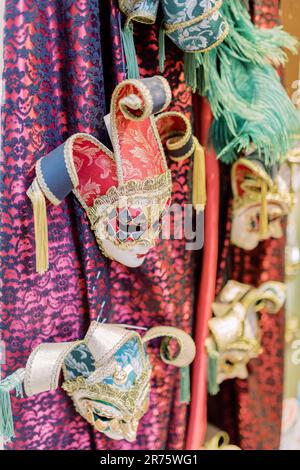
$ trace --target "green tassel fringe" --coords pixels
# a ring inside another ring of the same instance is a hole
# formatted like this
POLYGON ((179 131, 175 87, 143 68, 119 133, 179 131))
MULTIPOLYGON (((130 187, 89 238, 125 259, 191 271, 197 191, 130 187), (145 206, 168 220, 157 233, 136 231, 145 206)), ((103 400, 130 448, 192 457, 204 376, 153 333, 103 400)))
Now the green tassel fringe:
POLYGON ((159 69, 162 74, 164 72, 165 56, 165 33, 163 25, 163 23, 162 23, 159 30, 159 69))
POLYGON ((10 442, 13 437, 15 437, 13 419, 12 414, 10 392, 15 390, 17 397, 23 397, 22 383, 25 372, 25 369, 21 369, 4 379, 0 381, 0 436, 3 437, 4 443, 10 442))
POLYGON ((190 395, 190 368, 191 367, 188 366, 180 368, 180 403, 190 403, 191 396, 190 395))
POLYGON ((279 27, 271 29, 261 29, 254 26, 246 8, 240 0, 223 0, 222 12, 229 23, 230 31, 224 42, 214 49, 204 54, 199 54, 195 57, 196 83, 195 87, 195 74, 190 70, 190 63, 186 67, 187 71, 186 82, 208 99, 215 119, 210 132, 211 140, 220 159, 226 163, 231 163, 238 158, 240 152, 245 149, 249 150, 253 143, 258 152, 264 155, 266 165, 271 165, 282 160, 293 145, 293 134, 300 133, 300 122, 299 115, 286 93, 271 63, 276 66, 284 64, 287 58, 284 48, 296 53, 298 42, 279 27))
POLYGON ((138 79, 140 78, 135 47, 133 33, 133 27, 131 23, 127 24, 126 23, 122 32, 122 42, 125 56, 126 60, 127 72, 127 78, 132 79, 138 79))
POLYGON ((212 124, 210 136, 219 158, 225 163, 232 163, 243 149, 249 151, 252 146, 265 155, 265 164, 269 166, 277 162, 283 161, 288 151, 293 145, 293 135, 299 133, 300 125, 300 117, 281 84, 275 71, 270 67, 258 68, 236 62, 232 66, 236 70, 231 74, 233 86, 240 98, 239 107, 233 108, 230 99, 230 91, 225 99, 226 109, 212 124))
POLYGON ((198 65, 198 53, 185 53, 184 56, 184 70, 185 80, 186 84, 192 88, 192 89, 194 93, 197 89, 197 70, 199 66, 198 65))
POLYGON ((222 12, 226 18, 229 25, 229 33, 224 42, 225 49, 230 53, 234 54, 238 58, 243 61, 247 61, 261 65, 265 65, 266 61, 271 62, 274 66, 283 65, 287 60, 287 56, 284 48, 288 49, 293 53, 297 52, 298 41, 287 33, 280 27, 276 27, 272 29, 262 29, 257 27, 252 23, 251 18, 244 4, 239 0, 223 0, 222 12))
POLYGON ((219 386, 217 383, 217 377, 218 357, 218 353, 215 351, 210 351, 208 355, 208 390, 209 394, 214 396, 215 394, 216 396, 219 391, 219 386))

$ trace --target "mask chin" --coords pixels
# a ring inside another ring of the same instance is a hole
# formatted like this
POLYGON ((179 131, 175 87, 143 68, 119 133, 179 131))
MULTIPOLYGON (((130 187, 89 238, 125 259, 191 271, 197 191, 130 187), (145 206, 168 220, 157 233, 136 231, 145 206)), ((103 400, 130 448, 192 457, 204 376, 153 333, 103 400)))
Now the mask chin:
POLYGON ((132 433, 132 435, 127 435, 129 434, 123 435, 123 434, 111 431, 105 431, 104 434, 108 437, 114 440, 124 440, 124 439, 129 442, 134 442, 136 438, 136 433, 132 433))
POLYGON ((138 249, 134 248, 123 249, 118 247, 118 246, 109 240, 102 240, 102 246, 105 253, 108 257, 128 267, 136 268, 142 265, 149 250, 147 252, 143 251, 141 257, 141 253, 139 253, 138 249))

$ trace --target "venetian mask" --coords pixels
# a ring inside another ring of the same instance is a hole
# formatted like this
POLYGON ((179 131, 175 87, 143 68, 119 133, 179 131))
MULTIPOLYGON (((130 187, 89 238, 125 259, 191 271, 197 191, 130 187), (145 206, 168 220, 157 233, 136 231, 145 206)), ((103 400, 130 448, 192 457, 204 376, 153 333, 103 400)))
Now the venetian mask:
POLYGON ((58 205, 72 190, 85 210, 95 234, 99 247, 106 256, 130 267, 136 267, 142 264, 148 251, 153 247, 159 235, 162 218, 170 203, 171 189, 171 178, 160 137, 153 116, 169 105, 171 97, 170 87, 163 77, 157 76, 141 80, 126 80, 117 86, 112 96, 110 117, 111 123, 113 152, 91 135, 80 133, 73 135, 63 144, 38 161, 36 165, 36 178, 27 193, 33 203, 35 226, 37 272, 44 272, 48 267, 48 244, 45 197, 53 204, 58 205))
POLYGON ((206 437, 206 441, 204 445, 200 450, 208 450, 212 451, 221 450, 242 450, 237 446, 230 443, 230 437, 226 432, 218 430, 218 429, 208 423, 206 437))
POLYGON ((259 356, 261 349, 261 342, 258 312, 264 309, 273 314, 277 313, 285 302, 286 288, 283 283, 272 281, 266 282, 257 288, 231 280, 225 286, 216 300, 212 305, 213 316, 209 321, 209 330, 210 334, 206 341, 206 346, 209 358, 209 387, 211 395, 217 393, 219 384, 228 379, 238 378, 243 379, 248 377, 247 365, 250 360, 259 356))
POLYGON ((285 398, 283 401, 282 425, 281 432, 280 450, 300 450, 300 410, 299 397, 297 398, 285 398))
POLYGON ((299 205, 300 183, 300 147, 299 142, 296 142, 294 147, 287 156, 285 162, 280 169, 280 175, 290 190, 291 196, 293 203, 288 217, 287 226, 287 231, 286 236, 287 238, 285 266, 287 279, 293 279, 298 275, 300 268, 300 243, 298 230, 299 222, 299 205))
MULTIPOLYGON (((33 350, 27 362, 25 369, 20 369, 0 383, 0 391, 15 388, 16 382, 23 382, 26 395, 30 396, 58 388, 60 373, 63 372, 64 381, 62 387, 72 399, 76 409, 96 430, 101 432, 113 439, 125 439, 129 441, 135 441, 139 421, 148 409, 150 392, 151 363, 146 350, 146 343, 153 339, 162 338, 160 352, 162 361, 177 367, 186 367, 193 361, 195 354, 195 344, 191 337, 183 331, 173 327, 165 326, 150 328, 143 337, 129 327, 92 322, 84 340, 64 343, 43 343, 33 350), (174 340, 180 349, 174 353, 174 343, 170 340, 174 340)), ((0 418, 6 419, 7 411, 0 418)))
POLYGON ((273 179, 267 172, 260 162, 254 159, 240 158, 232 167, 231 177, 233 196, 232 226, 231 229, 231 243, 246 250, 252 250, 258 246, 259 242, 271 238, 281 238, 283 235, 282 224, 282 219, 288 212, 291 206, 292 201, 290 192, 283 179, 278 175, 273 179))

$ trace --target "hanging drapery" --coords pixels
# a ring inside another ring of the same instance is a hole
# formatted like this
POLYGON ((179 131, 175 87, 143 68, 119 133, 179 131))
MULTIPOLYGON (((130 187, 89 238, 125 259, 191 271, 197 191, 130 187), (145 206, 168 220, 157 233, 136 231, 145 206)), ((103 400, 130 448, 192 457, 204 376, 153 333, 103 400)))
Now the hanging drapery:
MULTIPOLYGON (((185 240, 163 240, 151 253, 142 268, 131 270, 106 259, 101 255, 82 209, 74 199, 69 198, 58 207, 48 207, 50 260, 50 270, 42 276, 36 274, 34 267, 34 234, 32 214, 26 192, 33 178, 35 162, 76 132, 87 132, 109 145, 103 118, 108 111, 112 88, 126 76, 120 37, 120 14, 115 0, 69 1, 43 1, 31 4, 6 0, 4 48, 4 74, 5 84, 2 114, 2 175, 3 242, 1 252, 3 272, 2 338, 5 344, 7 361, 2 374, 7 374, 24 365, 31 349, 43 341, 68 341, 84 337, 89 321, 100 316, 100 320, 150 327, 160 323, 178 325, 190 332, 192 325, 194 271, 192 252, 185 251, 185 240)), ((153 379, 150 409, 140 425, 137 441, 131 444, 123 441, 114 441, 92 431, 90 427, 75 411, 70 400, 60 391, 12 401, 17 439, 8 447, 14 449, 139 449, 181 449, 185 440, 187 404, 179 404, 179 373, 159 364, 158 349, 154 345, 152 349, 153 379)), ((170 82, 176 102, 172 108, 191 116, 191 95, 183 81, 183 63, 175 46, 168 44, 165 75, 170 82)), ((154 27, 141 26, 138 30, 138 52, 141 75, 146 77, 159 73, 157 34, 154 27)), ((190 200, 190 160, 170 164, 174 183, 172 200, 181 206, 190 200)))
MULTIPOLYGON (((103 299, 109 304, 107 263, 100 254, 83 213, 73 201, 69 200, 56 208, 49 208, 49 243, 51 248, 50 269, 43 277, 35 274, 34 259, 33 219, 26 191, 32 181, 35 161, 58 145, 69 135, 79 130, 89 132, 99 137, 104 137, 102 118, 106 111, 102 68, 100 28, 97 0, 85 5, 81 2, 62 2, 58 9, 57 2, 45 1, 31 4, 7 0, 6 4, 4 40, 4 90, 2 114, 2 181, 3 241, 1 250, 3 286, 1 329, 6 348, 6 365, 2 373, 8 373, 23 365, 32 347, 43 341, 64 341, 78 338, 83 335, 89 322, 88 310, 96 314, 96 289, 103 290, 103 299)), ((88 425, 75 413, 67 398, 60 393, 53 393, 49 395, 13 402, 17 438, 10 448, 19 449, 90 449, 92 442, 88 425)))
POLYGON ((204 243, 202 259, 198 261, 201 272, 195 302, 195 320, 194 337, 196 344, 196 357, 193 364, 191 403, 187 433, 186 450, 198 450, 203 446, 207 427, 207 355, 205 347, 205 342, 208 332, 208 321, 211 316, 211 305, 214 299, 218 256, 219 185, 219 163, 212 148, 208 146, 208 135, 212 117, 208 101, 196 94, 194 98, 195 118, 195 130, 202 144, 206 146, 207 201, 204 220, 204 243))
MULTIPOLYGON (((210 398, 209 417, 230 433, 232 442, 237 443, 243 450, 273 450, 279 448, 282 406, 284 331, 284 312, 282 308, 276 315, 269 315, 263 311, 260 320, 260 325, 262 336, 262 347, 263 351, 259 358, 251 361, 248 367, 250 376, 245 380, 237 379, 225 381, 221 386, 221 390, 217 397, 210 398)), ((218 273, 216 295, 230 278, 240 282, 257 286, 269 280, 284 282, 284 265, 285 237, 278 239, 270 239, 261 243, 254 250, 247 252, 230 244, 231 216, 231 207, 230 170, 222 164, 220 206, 221 219, 219 229, 220 238, 219 243, 220 249, 218 267, 218 273)), ((278 24, 279 20, 278 1, 254 1, 249 4, 256 24, 263 27, 272 27, 278 24)))

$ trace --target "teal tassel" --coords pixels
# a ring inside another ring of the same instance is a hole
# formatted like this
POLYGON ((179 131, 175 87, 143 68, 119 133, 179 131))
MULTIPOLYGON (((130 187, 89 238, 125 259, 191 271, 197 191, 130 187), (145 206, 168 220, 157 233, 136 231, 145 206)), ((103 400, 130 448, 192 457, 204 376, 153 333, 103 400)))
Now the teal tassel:
POLYGON ((13 437, 15 437, 14 428, 11 405, 10 392, 14 390, 16 391, 16 397, 23 397, 22 384, 25 374, 25 369, 20 369, 11 375, 0 381, 0 436, 3 437, 4 443, 10 442, 13 437))
POLYGON ((299 133, 300 127, 300 117, 281 84, 275 71, 270 66, 258 68, 236 62, 232 64, 235 72, 230 75, 237 94, 240 98, 240 108, 235 108, 230 100, 230 86, 228 89, 228 93, 224 100, 226 111, 213 121, 210 136, 219 158, 225 163, 231 164, 242 150, 250 151, 253 146, 264 155, 264 161, 267 166, 283 161, 287 152, 293 145, 293 135, 299 133), (248 110, 244 110, 248 103, 248 110))
POLYGON ((266 61, 270 61, 274 66, 283 65, 287 60, 287 55, 283 48, 289 49, 293 53, 297 52, 298 41, 279 27, 271 29, 264 29, 256 27, 253 23, 246 7, 240 0, 223 0, 222 12, 226 18, 229 24, 229 33, 224 42, 228 49, 227 53, 231 51, 240 58, 240 60, 253 62, 260 65, 265 65, 266 61))
POLYGON ((254 146, 258 152, 264 155, 265 163, 269 165, 282 161, 287 153, 293 145, 293 134, 300 133, 300 124, 299 115, 281 84, 276 73, 271 64, 277 65, 285 63, 287 56, 284 47, 294 53, 297 48, 297 41, 291 36, 280 28, 268 29, 261 29, 254 26, 246 8, 240 0, 223 0, 222 12, 228 21, 230 32, 222 44, 205 54, 199 54, 197 60, 197 89, 200 94, 208 98, 215 120, 212 125, 210 136, 219 158, 225 163, 231 163, 238 158, 241 151, 248 150, 254 146))
POLYGON ((164 71, 165 57, 165 33, 163 25, 163 23, 162 23, 159 30, 159 68, 161 73, 165 72, 164 71))
POLYGON ((208 354, 208 388, 209 394, 214 396, 215 394, 216 396, 219 391, 219 386, 217 382, 217 375, 218 359, 218 355, 217 351, 210 351, 208 354))
POLYGON ((192 88, 193 92, 195 92, 197 88, 197 71, 198 67, 197 58, 197 53, 185 53, 184 56, 184 68, 185 80, 186 84, 192 88))
POLYGON ((140 79, 139 71, 136 54, 133 33, 133 27, 131 23, 128 24, 125 24, 124 28, 122 32, 122 39, 123 47, 126 59, 127 73, 127 78, 134 79, 140 79))
POLYGON ((190 403, 190 368, 191 367, 188 366, 180 368, 180 403, 190 403))

